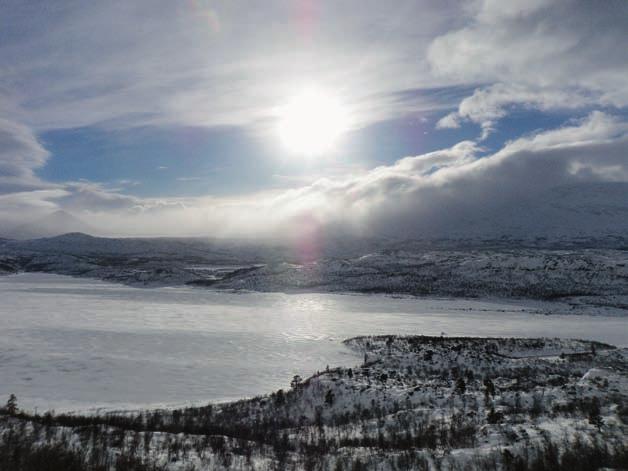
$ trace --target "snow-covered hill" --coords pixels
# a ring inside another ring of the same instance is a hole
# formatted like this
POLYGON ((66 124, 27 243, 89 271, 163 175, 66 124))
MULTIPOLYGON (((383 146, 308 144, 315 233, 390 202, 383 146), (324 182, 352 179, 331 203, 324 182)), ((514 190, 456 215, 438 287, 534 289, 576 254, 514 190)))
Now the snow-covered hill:
POLYGON ((427 296, 491 297, 516 297, 567 300, 575 305, 594 305, 628 309, 628 241, 620 237, 565 239, 532 239, 392 241, 364 240, 346 249, 339 243, 320 250, 318 258, 301 260, 291 247, 242 241, 226 241, 203 239, 108 239, 73 233, 57 237, 24 241, 0 240, 0 273, 34 271, 88 277, 142 286, 174 286, 186 284, 210 288, 265 291, 370 292, 427 296))
POLYGON ((153 469, 162 471, 239 469, 244 470, 383 470, 526 470, 623 469, 628 459, 626 443, 628 392, 628 352, 608 345, 580 340, 379 336, 353 338, 344 342, 365 356, 362 364, 349 368, 328 368, 304 380, 296 375, 290 385, 271 394, 235 402, 172 410, 135 411, 99 416, 18 414, 15 410, 0 412, 0 459, 15 459, 17 446, 22 455, 44 449, 52 459, 57 456, 52 450, 76 453, 76 461, 103 466, 90 470, 153 469), (134 468, 116 467, 116 463, 134 463, 134 468))

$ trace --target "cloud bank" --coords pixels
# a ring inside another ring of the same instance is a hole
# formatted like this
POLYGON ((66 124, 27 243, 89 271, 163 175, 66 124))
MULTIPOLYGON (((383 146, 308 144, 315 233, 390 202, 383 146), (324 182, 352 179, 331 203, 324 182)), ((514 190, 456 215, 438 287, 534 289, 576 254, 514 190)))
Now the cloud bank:
POLYGON ((393 164, 343 178, 321 179, 312 184, 293 189, 229 199, 205 197, 194 198, 144 199, 127 197, 97 185, 86 183, 67 184, 64 188, 65 194, 49 194, 46 200, 73 211, 92 226, 101 228, 108 234, 161 235, 206 235, 226 237, 284 237, 289 239, 302 237, 304 231, 316 230, 331 234, 358 236, 429 237, 463 237, 511 235, 524 236, 538 235, 544 231, 575 235, 597 210, 585 199, 570 201, 590 185, 613 182, 617 185, 594 187, 611 193, 600 195, 605 212, 615 203, 619 216, 611 214, 605 221, 628 215, 628 200, 620 198, 628 192, 628 121, 605 113, 593 112, 585 118, 562 127, 513 140, 496 152, 488 154, 474 142, 464 141, 446 149, 426 154, 402 159, 393 164), (556 217, 547 207, 564 204, 563 211, 582 211, 570 220, 547 220, 556 217), (551 193, 558 188, 562 193, 551 193))

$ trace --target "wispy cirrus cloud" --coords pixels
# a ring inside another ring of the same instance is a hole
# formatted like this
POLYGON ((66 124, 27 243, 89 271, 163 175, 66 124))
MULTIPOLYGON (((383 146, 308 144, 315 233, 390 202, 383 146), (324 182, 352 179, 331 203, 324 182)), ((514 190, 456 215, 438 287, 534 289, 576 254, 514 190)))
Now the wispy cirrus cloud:
MULTIPOLYGON (((259 126, 273 117, 273 109, 284 102, 291 93, 312 81, 341 95, 354 110, 360 125, 388 117, 405 104, 389 98, 399 91, 444 85, 431 80, 424 54, 432 36, 450 24, 455 5, 437 5, 426 1, 385 5, 378 2, 366 2, 357 10, 353 2, 319 3, 306 13, 298 5, 272 0, 257 8, 242 2, 225 2, 115 1, 92 4, 61 2, 46 6, 37 3, 8 0, 0 6, 4 27, 0 57, 3 70, 0 87, 9 90, 19 109, 19 120, 39 130, 96 125, 114 126, 161 125, 194 126, 259 126)), ((417 92, 412 98, 416 107, 428 109, 441 106, 434 100, 417 92)))

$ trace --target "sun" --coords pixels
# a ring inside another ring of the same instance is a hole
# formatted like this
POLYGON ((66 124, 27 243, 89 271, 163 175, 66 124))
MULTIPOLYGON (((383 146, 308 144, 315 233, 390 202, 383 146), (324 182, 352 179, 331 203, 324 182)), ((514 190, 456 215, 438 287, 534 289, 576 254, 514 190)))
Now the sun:
POLYGON ((278 134, 285 148, 291 152, 304 155, 319 155, 331 150, 338 139, 348 129, 348 116, 343 104, 332 95, 316 89, 308 89, 293 97, 286 105, 279 108, 278 134))

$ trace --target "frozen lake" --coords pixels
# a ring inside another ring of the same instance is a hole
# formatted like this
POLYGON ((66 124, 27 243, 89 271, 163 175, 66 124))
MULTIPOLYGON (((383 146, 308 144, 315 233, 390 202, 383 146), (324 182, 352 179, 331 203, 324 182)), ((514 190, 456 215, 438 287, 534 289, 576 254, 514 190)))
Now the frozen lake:
POLYGON ((22 274, 0 278, 0 402, 4 402, 9 393, 15 393, 23 407, 62 410, 192 404, 250 396, 288 387, 293 374, 309 375, 327 366, 357 364, 362 360, 341 345, 342 339, 363 334, 412 334, 498 336, 556 336, 594 339, 620 345, 628 345, 628 319, 615 317, 590 316, 539 315, 539 303, 397 298, 374 296, 320 294, 228 293, 189 288, 139 289, 97 281, 42 274, 22 274))

